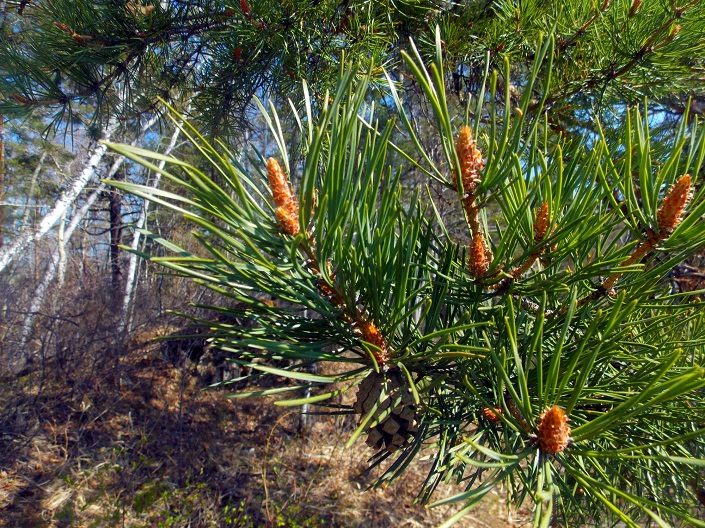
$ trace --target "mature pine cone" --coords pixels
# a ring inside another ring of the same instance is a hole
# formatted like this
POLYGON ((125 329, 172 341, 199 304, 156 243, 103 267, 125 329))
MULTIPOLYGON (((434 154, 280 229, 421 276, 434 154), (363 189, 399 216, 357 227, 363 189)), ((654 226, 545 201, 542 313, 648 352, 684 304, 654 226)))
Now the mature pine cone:
POLYGON ((384 446, 389 452, 394 452, 399 448, 408 445, 410 436, 418 432, 417 409, 413 396, 407 381, 399 371, 383 373, 372 372, 359 385, 357 399, 354 404, 354 410, 363 419, 378 402, 383 389, 386 383, 386 395, 379 405, 366 430, 367 436, 366 444, 376 450, 380 449, 384 446))

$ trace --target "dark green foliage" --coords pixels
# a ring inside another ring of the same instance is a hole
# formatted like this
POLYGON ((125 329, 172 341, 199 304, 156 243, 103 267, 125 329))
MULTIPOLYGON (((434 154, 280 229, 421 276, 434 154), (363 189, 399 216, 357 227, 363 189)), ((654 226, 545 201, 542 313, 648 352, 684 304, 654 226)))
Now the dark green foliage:
MULTIPOLYGON (((436 53, 433 38, 424 38, 436 24, 440 27, 447 78, 454 92, 464 100, 481 86, 485 64, 500 68, 507 58, 514 67, 500 82, 509 88, 513 105, 526 86, 531 65, 538 51, 537 42, 547 34, 556 34, 557 55, 553 70, 555 82, 546 104, 551 107, 551 127, 558 132, 591 127, 589 111, 597 108, 605 117, 622 106, 648 97, 672 119, 685 112, 689 96, 696 100, 690 111, 701 114, 705 108, 702 79, 705 32, 705 6, 700 2, 642 2, 638 0, 619 0, 598 2, 492 1, 388 0, 379 3, 357 0, 287 0, 282 2, 217 0, 184 1, 44 0, 37 2, 8 2, 0 49, 0 114, 28 113, 46 105, 57 110, 55 119, 72 118, 72 113, 104 123, 109 113, 128 121, 158 110, 158 97, 174 102, 193 97, 192 115, 210 137, 229 137, 235 127, 246 123, 253 95, 279 97, 299 92, 301 78, 311 82, 312 104, 321 105, 324 91, 335 84, 341 59, 374 62, 373 82, 382 82, 380 66, 399 75, 400 51, 409 36, 417 37, 422 55, 428 59, 436 53), (97 112, 85 115, 79 104, 97 105, 97 112)), ((535 96, 544 88, 537 82, 528 109, 534 114, 541 106, 535 96)))
MULTIPOLYGON (((176 115, 175 121, 218 173, 221 186, 189 164, 172 159, 164 175, 184 191, 178 194, 120 182, 118 187, 170 207, 193 223, 204 253, 196 256, 150 234, 174 254, 150 259, 239 302, 240 309, 212 307, 219 315, 228 314, 236 323, 208 323, 216 333, 215 344, 232 353, 232 360, 253 368, 250 378, 273 374, 294 379, 294 385, 233 395, 283 394, 310 388, 311 397, 279 400, 280 405, 320 404, 323 410, 352 413, 352 408, 331 403, 376 370, 406 381, 418 407, 419 429, 402 450, 378 452, 369 463, 386 467, 377 484, 398 477, 423 449, 434 462, 419 499, 429 501, 439 482, 448 479, 465 483, 468 491, 440 502, 459 501, 464 506, 446 525, 452 524, 497 484, 508 485, 514 504, 535 503, 535 526, 623 522, 632 527, 648 518, 664 527, 680 522, 701 527, 693 485, 702 481, 705 328, 701 303, 693 293, 673 294, 666 278, 672 267, 705 245, 705 191, 697 191, 674 233, 662 236, 643 260, 619 266, 659 229, 657 213, 670 187, 686 172, 699 181, 705 155, 705 137, 699 124, 682 120, 670 144, 651 143, 646 110, 626 111, 619 142, 600 137, 566 141, 549 133, 549 117, 531 118, 530 106, 548 100, 557 49, 555 39, 544 39, 526 76, 526 91, 515 104, 507 87, 504 104, 497 105, 497 72, 490 73, 487 97, 473 98, 467 114, 486 159, 475 194, 481 227, 493 254, 488 272, 479 280, 468 275, 468 254, 447 231, 433 201, 416 189, 408 205, 401 200, 405 185, 386 161, 390 149, 441 185, 454 190, 460 165, 453 141, 462 121, 449 113, 443 84, 442 41, 437 33, 436 59, 426 68, 418 51, 401 55, 432 108, 446 161, 437 164, 423 148, 394 84, 388 85, 411 149, 406 152, 391 141, 392 123, 378 129, 374 105, 365 104, 369 78, 357 81, 354 67, 342 73, 335 92, 315 116, 311 99, 304 100, 305 113, 297 118, 307 154, 302 168, 290 167, 286 141, 277 115, 264 109, 286 171, 297 175, 300 235, 282 235, 269 200, 264 155, 252 160, 261 171, 248 172, 221 143, 213 147, 176 115), (542 413, 555 405, 567 414, 572 432, 561 448, 551 451, 542 444, 542 413), (549 204, 548 233, 538 243, 534 237, 535 214, 542 202, 549 204), (337 363, 336 374, 311 374, 312 364, 337 363), (488 207, 498 209, 494 226, 488 222, 488 207), (615 292, 609 291, 607 277, 616 279, 615 292), (529 273, 513 273, 528 261, 529 273)), ((347 445, 388 416, 384 384, 375 407, 365 413, 347 445)), ((111 148, 152 169, 160 154, 113 144, 111 148)))

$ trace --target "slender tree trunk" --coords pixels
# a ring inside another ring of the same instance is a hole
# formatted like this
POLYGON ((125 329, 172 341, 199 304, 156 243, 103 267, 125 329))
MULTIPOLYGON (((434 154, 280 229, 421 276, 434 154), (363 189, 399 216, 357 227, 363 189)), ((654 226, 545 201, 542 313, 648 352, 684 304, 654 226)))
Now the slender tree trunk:
POLYGON ((31 209, 30 205, 34 197, 34 193, 36 188, 36 181, 43 167, 44 162, 47 156, 46 152, 42 152, 38 163, 34 170, 31 178, 29 190, 24 212, 20 228, 20 232, 26 231, 29 220, 30 209, 31 209))
POLYGON ((66 265, 65 231, 66 215, 65 211, 60 220, 57 238, 57 244, 59 257, 58 264, 58 281, 60 286, 64 284, 66 265))
POLYGON ((4 120, 4 116, 0 116, 0 249, 4 246, 5 232, 5 224, 6 220, 5 215, 5 175, 5 139, 4 120))
MULTIPOLYGON (((40 283, 35 290, 29 312, 25 318, 19 348, 21 350, 26 349, 27 341, 31 333, 35 318, 42 308, 48 290, 58 271, 61 253, 65 250, 65 246, 69 241, 75 230, 104 190, 105 188, 104 184, 100 184, 98 188, 91 194, 83 205, 74 215, 63 235, 63 242, 59 242, 56 247, 52 252, 47 269, 40 283)), ((27 355, 27 360, 32 355, 28 350, 27 355)))
MULTIPOLYGON (((32 230, 36 221, 36 208, 31 206, 33 200, 36 187, 36 182, 39 175, 40 174, 47 155, 46 152, 42 152, 38 163, 33 172, 30 183, 27 200, 25 206, 19 232, 21 233, 25 232, 29 229, 30 215, 32 213, 32 230)), ((36 241, 32 246, 32 252, 34 260, 34 283, 38 283, 38 251, 36 241)))
MULTIPOLYGON (((33 263, 34 279, 33 284, 36 284, 39 280, 39 257, 38 244, 36 240, 32 242, 33 259, 33 263)), ((34 229, 37 223, 37 211, 35 208, 33 216, 32 228, 34 229)))
MULTIPOLYGON (((101 161, 107 149, 105 143, 95 143, 91 151, 91 155, 78 178, 72 184, 68 190, 64 192, 50 212, 43 218, 36 229, 30 232, 20 233, 13 242, 0 250, 0 272, 4 270, 7 265, 30 243, 41 238, 54 226, 61 216, 74 202, 95 174, 96 168, 101 161)), ((117 129, 117 120, 112 119, 105 131, 104 136, 107 141, 117 129)))
MULTIPOLYGON (((131 299, 135 288, 137 265, 138 261, 137 256, 134 252, 139 246, 140 236, 139 229, 143 229, 146 223, 150 204, 150 201, 145 199, 143 205, 132 239, 130 246, 133 253, 130 254, 123 299, 122 320, 122 326, 128 334, 131 330, 132 323, 130 316, 131 299)), ((167 156, 173 151, 177 143, 180 133, 180 129, 176 128, 164 153, 167 156)), ((152 187, 157 189, 162 174, 158 171, 155 175, 152 187)), ((163 169, 166 161, 162 160, 158 164, 159 171, 163 169)))
MULTIPOLYGON (((112 293, 114 302, 117 306, 120 287, 122 276, 122 270, 120 264, 120 246, 122 235, 122 194, 116 189, 111 189, 108 194, 109 206, 110 236, 110 260, 112 293)), ((121 180, 122 176, 119 172, 116 179, 121 180)))
MULTIPOLYGON (((63 243, 54 250, 47 270, 41 282, 35 290, 30 311, 24 321, 20 349, 24 348, 31 332, 36 314, 41 310, 49 287, 56 276, 60 259, 60 252, 64 251, 74 231, 96 201, 107 188, 102 182, 93 193, 89 196, 84 204, 74 215, 63 235, 63 243)), ((124 156, 119 156, 113 163, 106 175, 106 179, 111 179, 117 174, 125 160, 124 156)), ((142 127, 139 135, 131 144, 135 144, 139 138, 157 122, 156 116, 142 127)), ((85 267, 85 245, 84 247, 83 263, 85 267)))
MULTIPOLYGON (((5 145, 4 122, 4 116, 0 116, 0 249, 4 246, 5 228, 5 207, 4 203, 5 197, 5 145)), ((4 29, 6 17, 6 0, 0 0, 0 34, 4 34, 4 29)))

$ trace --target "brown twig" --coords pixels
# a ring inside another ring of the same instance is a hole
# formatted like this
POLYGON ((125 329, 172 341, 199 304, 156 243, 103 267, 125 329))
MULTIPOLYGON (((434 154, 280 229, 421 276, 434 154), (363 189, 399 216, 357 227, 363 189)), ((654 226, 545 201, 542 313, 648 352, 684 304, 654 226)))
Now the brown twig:
POLYGON ((572 37, 565 41, 561 41, 559 45, 560 50, 563 51, 575 44, 579 38, 583 36, 589 27, 595 23, 599 18, 609 7, 611 0, 604 0, 603 4, 600 10, 595 10, 593 16, 580 27, 572 37))
MULTIPOLYGON (((599 84, 612 81, 626 74, 640 62, 645 56, 650 54, 664 46, 672 41, 678 33, 680 26, 671 27, 672 23, 682 17, 685 10, 698 0, 694 0, 679 8, 674 8, 674 14, 670 17, 652 33, 645 43, 634 53, 629 61, 620 67, 616 69, 614 63, 595 75, 564 93, 555 95, 546 99, 543 106, 550 107, 562 99, 567 99, 589 88, 593 88, 599 84), (655 44, 656 40, 669 28, 671 28, 670 32, 661 43, 655 44)), ((530 110, 536 110, 541 103, 537 102, 530 107, 530 110)))
MULTIPOLYGON (((526 256, 523 257, 524 261, 520 266, 516 267, 509 272, 510 276, 503 279, 492 288, 499 292, 503 292, 507 290, 511 284, 529 270, 541 256, 546 248, 543 246, 534 250, 526 256)), ((548 231, 549 215, 548 202, 544 201, 537 211, 533 229, 534 243, 538 244, 543 241, 548 231)))
POLYGON ((460 168, 460 174, 454 175, 453 186, 458 190, 468 226, 470 230, 472 241, 469 251, 468 268, 472 276, 477 279, 481 279, 490 267, 491 257, 478 217, 481 207, 477 202, 476 192, 480 182, 480 172, 484 167, 484 162, 482 158, 482 154, 477 148, 471 127, 463 126, 459 131, 455 146, 460 168))

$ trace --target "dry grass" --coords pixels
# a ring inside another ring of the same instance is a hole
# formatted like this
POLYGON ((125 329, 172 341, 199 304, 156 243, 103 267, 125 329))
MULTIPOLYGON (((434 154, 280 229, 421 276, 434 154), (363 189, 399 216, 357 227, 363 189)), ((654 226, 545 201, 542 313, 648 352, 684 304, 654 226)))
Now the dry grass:
MULTIPOLYGON (((157 344, 135 348, 124 356, 111 383, 107 375, 94 375, 90 383, 83 380, 81 392, 47 378, 40 388, 31 382, 17 384, 12 394, 2 394, 4 409, 9 408, 7 398, 16 398, 14 408, 23 420, 12 436, 3 436, 0 463, 0 526, 13 527, 88 526, 156 526, 411 527, 438 526, 455 508, 428 509, 413 502, 428 466, 420 462, 403 478, 385 488, 365 491, 375 476, 359 477, 371 453, 360 440, 351 450, 343 448, 353 425, 341 417, 317 417, 304 436, 298 433, 298 412, 280 408, 265 399, 227 400, 220 391, 201 391, 198 377, 161 359, 157 344)), ((482 528, 520 526, 510 521, 504 499, 496 492, 457 526, 482 528)), ((450 486, 440 489, 439 497, 458 491, 450 486)))

